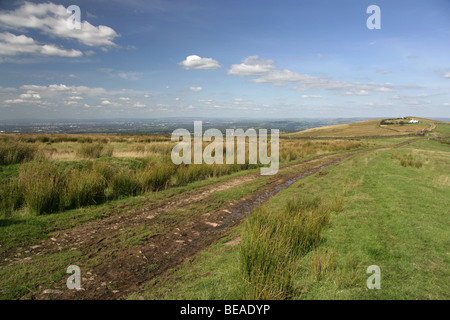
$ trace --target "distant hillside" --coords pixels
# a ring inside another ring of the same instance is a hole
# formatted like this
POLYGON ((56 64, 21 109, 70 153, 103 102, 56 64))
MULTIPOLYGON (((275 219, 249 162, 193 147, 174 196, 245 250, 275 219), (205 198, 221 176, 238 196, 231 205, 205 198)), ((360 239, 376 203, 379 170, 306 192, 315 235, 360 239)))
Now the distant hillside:
POLYGON ((437 121, 429 119, 416 117, 410 117, 406 118, 384 119, 377 119, 358 122, 320 127, 297 132, 284 135, 284 137, 295 138, 300 138, 345 137, 361 137, 384 136, 407 135, 417 135, 434 130, 437 123, 442 123, 442 121, 437 121), (418 123, 408 123, 412 119, 418 120, 418 123))

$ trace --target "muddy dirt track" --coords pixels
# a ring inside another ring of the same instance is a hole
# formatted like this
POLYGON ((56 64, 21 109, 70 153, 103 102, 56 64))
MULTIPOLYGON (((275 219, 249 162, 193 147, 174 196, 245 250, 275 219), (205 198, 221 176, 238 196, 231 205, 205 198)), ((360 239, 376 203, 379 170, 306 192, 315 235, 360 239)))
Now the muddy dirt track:
POLYGON ((217 203, 217 198, 212 196, 216 193, 227 190, 262 177, 258 173, 232 179, 223 183, 179 194, 151 203, 146 208, 135 211, 124 210, 124 214, 115 213, 105 218, 85 223, 70 229, 52 233, 50 239, 28 248, 29 254, 13 261, 5 262, 3 258, 0 265, 19 263, 32 263, 34 257, 70 250, 82 251, 81 260, 67 263, 79 265, 82 271, 82 290, 68 290, 63 283, 57 285, 54 290, 41 290, 34 295, 33 299, 120 299, 139 289, 140 285, 172 269, 226 235, 228 228, 236 225, 257 206, 297 181, 363 151, 355 151, 344 154, 324 156, 285 167, 275 175, 267 178, 265 185, 254 192, 237 200, 221 203, 206 210, 196 211, 196 206, 208 209, 208 205, 217 203), (124 246, 124 241, 139 235, 141 231, 144 241, 130 242, 124 246))

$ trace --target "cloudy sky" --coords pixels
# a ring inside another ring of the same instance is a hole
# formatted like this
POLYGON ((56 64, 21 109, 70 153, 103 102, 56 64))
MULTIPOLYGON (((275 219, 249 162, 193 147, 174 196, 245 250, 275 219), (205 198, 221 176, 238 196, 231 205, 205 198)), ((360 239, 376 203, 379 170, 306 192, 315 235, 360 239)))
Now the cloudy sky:
POLYGON ((0 120, 17 119, 94 119, 117 118, 206 117, 284 118, 391 117, 412 115, 430 117, 450 117, 450 0, 409 1, 397 0, 291 0, 97 0, 65 1, 0 1, 0 120), (381 8, 381 29, 369 29, 365 23, 371 15, 365 11, 373 3, 381 8), (81 20, 80 29, 71 28, 67 23, 71 14, 67 9, 71 4, 80 7, 81 20))

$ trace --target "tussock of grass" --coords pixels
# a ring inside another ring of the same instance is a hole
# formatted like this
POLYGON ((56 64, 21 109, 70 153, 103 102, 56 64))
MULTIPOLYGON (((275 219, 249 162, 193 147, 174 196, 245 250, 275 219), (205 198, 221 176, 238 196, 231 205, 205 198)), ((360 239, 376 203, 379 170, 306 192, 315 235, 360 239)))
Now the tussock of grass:
POLYGON ((24 202, 29 211, 37 215, 44 213, 51 213, 61 210, 63 206, 63 180, 57 173, 54 167, 53 168, 49 162, 46 161, 42 162, 36 162, 25 165, 22 169, 19 175, 19 181, 20 189, 23 190, 24 202))
POLYGON ((74 170, 69 173, 67 180, 67 207, 74 207, 78 208, 84 206, 98 203, 105 199, 106 179, 99 173, 93 170, 86 171, 74 170))
POLYGON ((109 163, 104 161, 95 161, 92 166, 92 170, 101 176, 105 179, 106 183, 110 183, 112 179, 116 173, 117 172, 115 167, 109 163))
POLYGON ((254 211, 246 222, 242 236, 240 251, 240 263, 242 276, 249 288, 249 299, 286 299, 291 297, 295 294, 293 280, 297 272, 297 260, 303 255, 315 248, 319 243, 321 230, 327 225, 332 208, 319 198, 299 198, 288 202, 285 207, 277 211, 271 211, 260 208, 254 211))
POLYGON ((33 160, 37 156, 38 152, 38 147, 24 143, 18 142, 2 142, 0 145, 0 165, 6 165, 17 164, 33 160))
POLYGON ((423 162, 419 160, 415 160, 412 155, 413 154, 407 154, 403 155, 403 156, 396 153, 392 153, 390 158, 399 160, 401 165, 405 167, 409 167, 408 166, 416 168, 420 168, 423 166, 423 162))
POLYGON ((0 217, 6 218, 11 216, 14 211, 19 209, 24 203, 23 193, 20 185, 18 179, 11 179, 5 182, 0 189, 0 217))
POLYGON ((121 169, 118 173, 113 176, 110 185, 112 198, 119 198, 122 196, 132 196, 138 194, 140 191, 140 183, 136 173, 131 170, 127 169, 121 169))
POLYGON ((170 163, 163 165, 150 167, 146 170, 144 170, 140 176, 140 181, 142 188, 142 190, 146 192, 151 191, 158 191, 163 190, 169 187, 172 175, 177 171, 176 167, 170 163))
POLYGON ((213 169, 211 166, 203 164, 194 164, 192 165, 184 166, 180 167, 177 171, 175 176, 176 178, 176 183, 179 185, 185 185, 192 182, 201 177, 203 179, 211 176, 214 174, 213 169))
POLYGON ((113 153, 114 149, 112 146, 106 146, 106 148, 103 144, 99 143, 95 143, 97 144, 85 144, 81 145, 77 151, 77 156, 84 158, 94 158, 107 157, 111 157, 113 153))

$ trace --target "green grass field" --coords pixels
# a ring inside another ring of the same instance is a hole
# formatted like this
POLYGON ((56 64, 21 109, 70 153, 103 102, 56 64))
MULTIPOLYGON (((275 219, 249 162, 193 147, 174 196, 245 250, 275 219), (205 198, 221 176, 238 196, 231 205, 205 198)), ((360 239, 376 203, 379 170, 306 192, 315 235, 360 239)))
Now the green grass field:
MULTIPOLYGON (((355 154, 298 181, 279 192, 235 226, 228 228, 221 238, 181 264, 146 282, 133 292, 121 297, 129 299, 424 299, 449 299, 450 197, 450 151, 448 143, 449 124, 437 122, 436 129, 424 136, 310 140, 281 138, 280 157, 282 167, 331 155, 355 154), (381 271, 381 289, 368 290, 366 284, 369 275, 365 272, 370 265, 379 266, 381 271)), ((145 136, 28 136, 4 137, 0 151, 0 257, 0 299, 29 299, 45 289, 64 285, 68 261, 81 264, 86 268, 94 268, 102 264, 104 257, 114 257, 117 250, 131 251, 146 243, 153 236, 166 234, 200 216, 209 214, 260 190, 270 181, 270 177, 259 177, 223 190, 219 186, 260 173, 258 166, 227 167, 187 166, 175 168, 166 164, 172 145, 163 135, 146 142, 145 136), (75 246, 69 250, 43 252, 29 260, 20 260, 28 255, 30 248, 78 227, 113 218, 130 218, 150 206, 178 196, 186 200, 200 191, 219 187, 206 201, 193 202, 183 207, 167 212, 150 224, 125 227, 113 245, 105 248, 101 255, 93 255, 91 249, 75 246), (17 258, 21 263, 8 263, 17 258)), ((279 170, 284 174, 292 174, 304 166, 279 170)), ((157 268, 155 263, 148 268, 157 268)))
MULTIPOLYGON (((274 212, 279 211, 287 201, 311 195, 327 198, 342 194, 344 203, 342 212, 332 213, 330 221, 321 234, 321 241, 315 248, 297 258, 291 273, 293 277, 292 299, 450 299, 449 272, 450 229, 448 216, 450 203, 450 156, 448 145, 424 139, 406 147, 394 150, 382 150, 372 151, 356 156, 328 169, 326 177, 311 176, 281 192, 266 205, 266 210, 274 212), (369 265, 378 265, 381 270, 381 289, 368 290, 366 286, 367 277, 366 270, 369 265), (422 168, 403 167, 397 159, 390 158, 393 152, 403 154, 412 154, 424 163, 422 168)), ((148 283, 145 289, 130 296, 130 300, 141 296, 151 299, 245 299, 249 297, 252 285, 242 279, 240 267, 240 245, 229 245, 230 240, 246 237, 246 227, 241 225, 226 238, 156 283, 148 283)), ((274 283, 277 276, 272 275, 274 283)))

